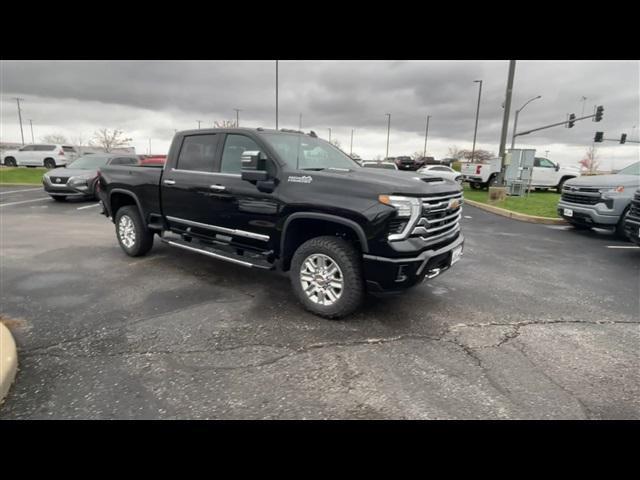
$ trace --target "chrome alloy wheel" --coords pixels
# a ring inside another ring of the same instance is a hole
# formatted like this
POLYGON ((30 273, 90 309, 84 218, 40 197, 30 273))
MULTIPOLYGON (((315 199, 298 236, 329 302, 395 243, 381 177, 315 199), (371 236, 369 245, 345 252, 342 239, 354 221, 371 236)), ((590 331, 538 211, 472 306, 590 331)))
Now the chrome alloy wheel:
POLYGON ((135 227, 132 219, 127 215, 122 215, 119 221, 118 226, 118 232, 120 239, 122 243, 126 248, 130 248, 134 245, 136 240, 135 227))
POLYGON ((300 270, 300 279, 303 290, 309 299, 313 302, 322 305, 333 305, 340 297, 343 291, 344 285, 344 279, 341 270, 335 261, 326 255, 322 254, 312 254, 305 259, 300 270))

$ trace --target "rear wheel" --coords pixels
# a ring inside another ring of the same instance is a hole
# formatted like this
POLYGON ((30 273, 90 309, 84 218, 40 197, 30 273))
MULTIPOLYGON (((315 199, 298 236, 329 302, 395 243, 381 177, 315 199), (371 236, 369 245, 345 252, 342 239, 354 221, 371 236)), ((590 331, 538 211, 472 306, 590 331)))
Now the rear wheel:
POLYGON ((327 318, 337 319, 353 313, 360 305, 363 299, 365 290, 363 281, 360 257, 356 248, 346 240, 338 237, 328 236, 323 236, 309 240, 301 245, 293 256, 291 264, 291 278, 293 290, 306 309, 317 315, 327 318))
POLYGON ((487 182, 484 184, 484 188, 488 188, 496 185, 497 181, 497 176, 496 174, 492 174, 489 178, 487 182))
POLYGON ((62 202, 66 201, 67 196, 61 196, 55 195, 57 196, 51 196, 51 198, 58 202, 62 202))
POLYGON ((482 188, 482 184, 474 182, 470 182, 469 184, 472 189, 477 190, 481 189, 482 188))
POLYGON ((135 206, 128 205, 121 208, 117 211, 115 223, 116 235, 121 247, 127 255, 134 257, 145 255, 153 246, 153 234, 144 224, 138 210, 135 206))
POLYGON ((55 160, 51 159, 52 158, 49 158, 45 159, 43 164, 45 168, 50 169, 56 168, 56 165, 55 160))

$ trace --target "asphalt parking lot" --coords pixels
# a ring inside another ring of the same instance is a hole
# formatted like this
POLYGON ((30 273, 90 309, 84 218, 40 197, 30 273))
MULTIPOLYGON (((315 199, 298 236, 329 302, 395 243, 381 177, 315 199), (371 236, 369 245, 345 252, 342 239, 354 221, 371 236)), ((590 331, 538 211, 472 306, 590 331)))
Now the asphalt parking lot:
POLYGON ((500 217, 466 206, 464 213, 465 255, 453 270, 400 296, 385 299, 369 298, 363 310, 345 321, 326 321, 303 311, 293 297, 286 275, 246 269, 161 245, 157 240, 149 256, 135 259, 124 255, 115 238, 113 225, 101 215, 95 201, 54 202, 37 187, 0 187, 1 314, 18 342, 19 373, 0 413, 1 419, 319 419, 640 419, 640 250, 604 232, 577 232, 568 227, 527 224, 500 217))

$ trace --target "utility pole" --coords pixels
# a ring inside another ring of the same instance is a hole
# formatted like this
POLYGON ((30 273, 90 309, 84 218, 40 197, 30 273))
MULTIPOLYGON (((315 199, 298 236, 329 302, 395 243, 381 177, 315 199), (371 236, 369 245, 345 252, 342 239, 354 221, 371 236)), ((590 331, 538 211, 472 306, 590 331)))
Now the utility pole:
POLYGON ((476 141, 477 131, 479 116, 479 111, 481 98, 482 84, 483 80, 474 80, 474 83, 479 83, 479 90, 478 95, 477 110, 476 114, 474 134, 472 151, 471 158, 471 163, 473 163, 474 159, 476 141))
POLYGON ((35 143, 34 137, 33 130, 32 120, 30 119, 29 118, 31 133, 32 139, 32 143, 35 143))
POLYGON ((352 155, 353 145, 353 139, 354 129, 351 130, 351 134, 350 151, 350 155, 352 155))
POLYGON ((17 104, 19 119, 21 134, 22 141, 22 145, 24 145, 24 136, 23 131, 21 114, 20 101, 25 99, 22 98, 14 97, 17 102, 17 104))
POLYGON ((432 116, 428 115, 426 121, 425 140, 424 146, 423 159, 426 157, 427 141, 429 125, 429 121, 431 117, 432 116))
POLYGON ((202 120, 197 120, 198 125, 198 129, 200 129, 201 121, 202 120))
POLYGON ((276 96, 276 130, 278 130, 278 60, 276 60, 276 88, 275 92, 276 96))
POLYGON ((328 128, 329 134, 329 143, 331 143, 331 128, 328 128))
POLYGON ((384 114, 388 117, 388 128, 387 137, 386 152, 385 161, 388 157, 389 149, 390 127, 390 122, 391 114, 389 113, 384 114))
POLYGON ((504 185, 504 177, 505 167, 504 163, 505 157, 505 149, 508 127, 512 94, 516 62, 515 60, 510 60, 509 65, 507 85, 506 89, 502 128, 500 142, 499 155, 501 159, 501 170, 498 179, 498 185, 504 185))
POLYGON ((236 128, 240 127, 239 126, 239 112, 242 110, 238 109, 234 109, 236 112, 236 128))

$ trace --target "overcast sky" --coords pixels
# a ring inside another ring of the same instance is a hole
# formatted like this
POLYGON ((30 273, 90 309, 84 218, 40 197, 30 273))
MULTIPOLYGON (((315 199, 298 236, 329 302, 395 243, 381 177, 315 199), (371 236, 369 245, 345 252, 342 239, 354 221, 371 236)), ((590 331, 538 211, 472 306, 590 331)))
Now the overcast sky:
MULTIPOLYGON (((152 153, 166 153, 175 129, 194 129, 200 119, 204 128, 217 120, 235 119, 235 108, 240 108, 240 126, 275 128, 275 61, 1 61, 0 134, 1 141, 21 141, 15 97, 21 97, 25 142, 31 139, 28 119, 32 120, 36 143, 46 134, 61 133, 70 139, 89 138, 97 128, 118 128, 124 130, 138 153, 147 153, 150 137, 152 153)), ((437 158, 446 157, 449 146, 471 149, 478 92, 477 78, 483 80, 477 147, 498 152, 508 65, 506 61, 283 61, 279 63, 279 128, 297 128, 301 112, 303 130, 314 129, 321 137, 328 138, 328 127, 348 153, 351 129, 355 129, 353 151, 366 159, 385 155, 387 123, 385 113, 391 113, 390 156, 406 155, 423 150, 426 115, 431 115, 427 151, 437 158)), ((596 130, 605 131, 605 138, 616 138, 626 132, 629 139, 638 140, 640 127, 640 61, 517 61, 508 144, 510 146, 513 111, 534 96, 543 95, 520 113, 519 127, 526 130, 565 119, 568 113, 582 114, 584 101, 585 114, 592 113, 595 104, 605 106, 602 122, 580 121, 571 129, 558 127, 518 138, 517 147, 536 148, 541 155, 548 149, 550 159, 575 165, 590 145, 596 130)), ((598 145, 602 168, 619 168, 640 159, 640 145, 606 142, 598 145)))

